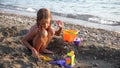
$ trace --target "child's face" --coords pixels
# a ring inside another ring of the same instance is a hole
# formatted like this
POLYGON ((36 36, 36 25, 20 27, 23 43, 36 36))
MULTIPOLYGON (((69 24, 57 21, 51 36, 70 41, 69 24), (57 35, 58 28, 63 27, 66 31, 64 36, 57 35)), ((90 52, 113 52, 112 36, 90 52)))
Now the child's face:
POLYGON ((45 27, 46 29, 50 26, 50 22, 51 20, 52 19, 48 18, 45 23, 45 27))

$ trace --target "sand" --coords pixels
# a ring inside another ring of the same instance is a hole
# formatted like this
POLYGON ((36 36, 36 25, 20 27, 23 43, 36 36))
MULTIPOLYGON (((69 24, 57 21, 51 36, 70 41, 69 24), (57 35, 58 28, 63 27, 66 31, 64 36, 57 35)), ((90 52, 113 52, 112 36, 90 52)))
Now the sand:
MULTIPOLYGON (((72 50, 75 51, 75 66, 72 68, 120 68, 120 33, 111 31, 107 31, 102 29, 98 29, 87 27, 86 27, 79 25, 68 24, 67 22, 64 22, 64 29, 71 29, 71 27, 74 29, 76 29, 80 31, 78 35, 78 37, 82 37, 84 40, 78 45, 73 44, 75 43, 71 43, 63 41, 62 35, 59 37, 55 36, 51 41, 47 48, 48 49, 53 51, 56 53, 53 55, 47 54, 43 54, 54 59, 55 60, 59 60, 64 59, 65 55, 72 50), (74 25, 74 28, 73 27, 74 25)), ((35 19, 34 17, 30 17, 14 14, 4 13, 0 12, 0 68, 61 68, 57 65, 52 65, 47 62, 40 60, 37 59, 31 56, 31 54, 27 49, 22 43, 21 40, 25 34, 26 34, 30 27, 36 23, 35 19)), ((55 27, 54 23, 53 24, 55 27)))

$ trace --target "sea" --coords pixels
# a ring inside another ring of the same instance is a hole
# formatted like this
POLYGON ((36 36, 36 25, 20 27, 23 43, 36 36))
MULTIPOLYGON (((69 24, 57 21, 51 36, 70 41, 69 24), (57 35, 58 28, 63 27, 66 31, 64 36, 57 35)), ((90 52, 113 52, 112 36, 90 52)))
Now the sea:
POLYGON ((120 34, 120 0, 0 0, 0 11, 5 12, 16 14, 20 14, 28 16, 32 16, 35 17, 37 12, 40 8, 46 8, 50 9, 51 12, 53 16, 53 19, 57 20, 59 19, 64 21, 68 23, 76 24, 81 25, 88 27, 103 29, 111 31, 119 32, 120 34))

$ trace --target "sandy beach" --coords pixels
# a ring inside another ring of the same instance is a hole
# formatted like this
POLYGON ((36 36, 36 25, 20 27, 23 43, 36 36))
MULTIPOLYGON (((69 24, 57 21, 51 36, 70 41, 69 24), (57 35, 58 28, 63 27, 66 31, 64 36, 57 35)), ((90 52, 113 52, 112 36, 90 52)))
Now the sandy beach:
MULTIPOLYGON (((101 29, 97 29, 83 26, 70 24, 71 23, 64 22, 64 29, 71 29, 71 28, 75 29, 79 30, 79 32, 78 37, 82 37, 83 39, 83 40, 80 44, 76 46, 74 43, 70 43, 63 41, 62 36, 60 37, 54 37, 48 46, 47 49, 54 51, 56 53, 53 55, 45 54, 45 55, 54 59, 55 60, 59 60, 64 59, 64 57, 68 52, 72 50, 75 51, 75 66, 72 68, 120 68, 120 33, 118 32, 109 31, 101 29), (73 27, 74 25, 74 28, 73 27)), ((35 59, 37 58, 32 57, 30 52, 27 49, 22 43, 21 41, 22 37, 26 34, 30 27, 36 23, 36 21, 34 17, 30 17, 14 14, 12 14, 0 12, 0 68, 61 68, 57 65, 52 65, 47 62, 40 60, 35 59)), ((54 23, 53 24, 55 27, 54 23)))

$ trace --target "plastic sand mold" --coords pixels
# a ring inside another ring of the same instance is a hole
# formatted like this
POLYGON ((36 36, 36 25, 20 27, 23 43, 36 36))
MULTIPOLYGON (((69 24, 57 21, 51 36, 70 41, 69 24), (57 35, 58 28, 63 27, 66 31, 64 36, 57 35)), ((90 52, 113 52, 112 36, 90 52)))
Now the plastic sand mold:
POLYGON ((73 42, 78 33, 78 31, 76 30, 64 30, 63 33, 63 37, 64 41, 71 42, 73 42))

